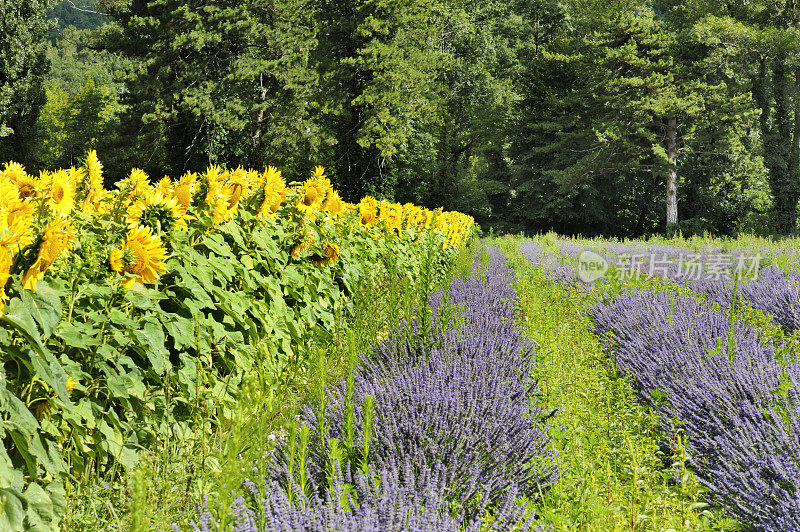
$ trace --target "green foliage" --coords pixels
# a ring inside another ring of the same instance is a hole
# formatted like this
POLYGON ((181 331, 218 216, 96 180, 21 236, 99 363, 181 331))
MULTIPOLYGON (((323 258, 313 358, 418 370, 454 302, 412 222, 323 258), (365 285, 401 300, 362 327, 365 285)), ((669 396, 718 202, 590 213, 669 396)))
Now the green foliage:
POLYGON ((168 168, 180 171, 216 162, 237 165, 263 166, 265 159, 288 170, 308 170, 311 153, 298 153, 296 147, 308 143, 310 147, 316 145, 316 127, 308 121, 310 95, 315 85, 316 73, 308 68, 310 50, 315 46, 315 32, 310 20, 313 11, 308 0, 275 3, 264 0, 253 0, 234 5, 221 1, 188 2, 168 0, 109 5, 109 13, 116 23, 102 28, 100 40, 107 50, 124 56, 131 61, 123 79, 127 89, 122 100, 125 106, 122 122, 125 134, 133 144, 125 147, 134 150, 145 149, 148 159, 145 170, 168 168))
POLYGON ((79 165, 88 151, 102 149, 119 124, 118 115, 120 108, 116 95, 109 86, 98 86, 90 76, 77 93, 72 94, 55 86, 47 87, 47 101, 42 109, 37 125, 37 137, 39 141, 35 153, 36 167, 41 168, 66 168, 79 165))
POLYGON ((30 141, 33 137, 33 128, 40 108, 44 101, 44 93, 42 87, 42 80, 46 70, 44 53, 45 11, 50 0, 1 0, 0 5, 0 30, 2 34, 0 42, 0 140, 0 160, 6 161, 12 158, 26 165, 31 155, 31 145, 30 141))
POLYGON ((108 19, 102 12, 102 8, 96 0, 62 0, 54 3, 47 13, 48 19, 55 21, 57 25, 49 30, 49 38, 54 44, 61 36, 61 32, 70 26, 79 30, 90 29, 95 29, 108 21, 108 19))
POLYGON ((741 82, 743 90, 749 90, 760 113, 759 120, 760 132, 763 138, 763 160, 768 172, 768 181, 773 199, 773 229, 784 234, 796 231, 798 202, 800 197, 800 99, 796 87, 800 80, 800 64, 797 59, 800 48, 800 9, 793 4, 746 2, 728 5, 720 2, 689 2, 685 7, 676 7, 676 11, 694 24, 699 37, 717 52, 721 60, 731 62, 741 82))

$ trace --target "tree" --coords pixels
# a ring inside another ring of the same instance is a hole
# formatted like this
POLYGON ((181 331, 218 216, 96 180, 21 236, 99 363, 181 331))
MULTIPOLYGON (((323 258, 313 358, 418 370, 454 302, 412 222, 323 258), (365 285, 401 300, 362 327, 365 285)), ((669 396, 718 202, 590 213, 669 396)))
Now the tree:
POLYGON ((785 235, 797 229, 797 211, 800 192, 800 76, 800 7, 794 2, 760 2, 750 1, 738 2, 690 2, 682 8, 687 19, 696 21, 697 31, 705 43, 715 46, 729 68, 735 68, 744 81, 760 111, 759 123, 763 142, 763 159, 769 173, 768 180, 773 198, 773 212, 774 228, 785 235))
POLYGON ((119 107, 116 94, 108 86, 97 86, 90 77, 77 94, 72 95, 57 87, 48 87, 47 92, 47 102, 43 108, 37 126, 38 132, 37 136, 38 142, 35 156, 36 166, 42 169, 65 168, 80 164, 89 150, 98 149, 102 152, 106 144, 104 140, 112 135, 118 124, 119 107))
POLYGON ((679 45, 691 40, 691 35, 678 34, 646 6, 630 7, 625 11, 611 14, 590 36, 574 36, 565 30, 546 43, 528 51, 524 77, 527 95, 524 102, 532 108, 522 112, 521 134, 516 140, 513 152, 520 172, 519 192, 537 211, 530 221, 545 224, 548 218, 558 220, 561 229, 573 231, 580 226, 593 225, 592 232, 636 235, 651 231, 666 220, 668 232, 673 230, 678 220, 678 194, 680 155, 697 148, 694 132, 706 103, 725 87, 709 79, 709 69, 702 56, 682 53, 679 45), (666 192, 661 195, 664 215, 652 211, 660 187, 666 192))
POLYGON ((210 163, 258 166, 277 164, 288 170, 309 166, 310 146, 316 143, 314 125, 310 120, 311 97, 316 86, 316 74, 308 67, 309 55, 316 43, 311 0, 186 0, 136 0, 129 3, 103 2, 115 23, 104 32, 102 42, 108 50, 124 55, 132 60, 124 79, 128 91, 122 96, 125 107, 122 122, 128 129, 123 132, 146 159, 139 164, 152 171, 181 173, 187 169, 199 169, 210 163))
POLYGON ((46 29, 45 11, 48 6, 48 0, 0 0, 0 160, 5 161, 11 159, 27 163, 31 155, 31 142, 33 138, 33 132, 40 108, 44 103, 44 92, 42 84, 46 69, 44 38, 46 29))
POLYGON ((320 41, 315 53, 315 62, 322 80, 319 98, 324 112, 321 122, 334 142, 331 155, 337 184, 347 199, 353 200, 366 194, 394 197, 396 176, 389 172, 388 164, 394 156, 408 148, 420 124, 429 122, 436 109, 435 79, 441 55, 437 49, 437 9, 434 0, 413 0, 406 2, 387 0, 322 1, 318 14, 320 41))

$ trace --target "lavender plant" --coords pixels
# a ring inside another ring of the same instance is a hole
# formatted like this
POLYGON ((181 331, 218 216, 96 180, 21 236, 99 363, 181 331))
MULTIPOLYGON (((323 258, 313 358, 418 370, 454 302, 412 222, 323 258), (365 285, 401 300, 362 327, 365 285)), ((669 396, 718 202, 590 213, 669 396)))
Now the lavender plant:
POLYGON ((662 292, 633 291, 619 295, 614 301, 601 304, 589 311, 598 331, 607 341, 619 370, 632 377, 642 397, 661 413, 663 427, 672 437, 679 431, 686 433, 685 446, 692 468, 702 475, 713 502, 725 506, 738 521, 757 530, 770 531, 799 530, 800 525, 800 417, 797 413, 800 367, 794 363, 783 367, 775 357, 775 347, 752 328, 693 298, 662 292))

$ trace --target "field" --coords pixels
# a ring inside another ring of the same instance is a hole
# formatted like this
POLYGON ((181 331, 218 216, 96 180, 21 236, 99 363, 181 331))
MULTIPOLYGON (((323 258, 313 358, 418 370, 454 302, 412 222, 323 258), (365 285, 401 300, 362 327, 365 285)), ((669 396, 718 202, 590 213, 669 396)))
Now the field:
POLYGON ((31 176, 19 165, 7 165, 0 177, 0 267, 2 292, 0 389, 3 433, 0 456, 1 526, 2 530, 798 530, 800 419, 797 413, 800 281, 796 240, 674 238, 624 242, 565 238, 554 234, 479 238, 468 216, 365 198, 355 205, 343 202, 319 167, 303 182, 288 183, 274 167, 262 172, 211 167, 201 174, 150 182, 138 169, 111 191, 103 189, 101 161, 91 152, 82 167, 31 176))

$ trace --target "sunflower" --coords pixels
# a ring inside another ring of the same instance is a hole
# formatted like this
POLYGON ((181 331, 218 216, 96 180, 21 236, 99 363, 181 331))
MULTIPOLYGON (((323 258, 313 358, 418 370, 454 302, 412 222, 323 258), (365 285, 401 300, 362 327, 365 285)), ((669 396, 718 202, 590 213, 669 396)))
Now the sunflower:
POLYGON ((218 165, 210 165, 203 175, 203 182, 205 185, 205 195, 204 200, 209 207, 212 207, 216 205, 215 196, 220 193, 226 180, 226 175, 218 165))
POLYGON ((318 164, 312 172, 312 179, 326 179, 325 170, 323 166, 320 166, 318 164))
POLYGON ((401 205, 385 201, 380 201, 380 214, 379 218, 384 224, 385 228, 388 233, 392 233, 397 231, 399 235, 402 231, 403 210, 401 205))
POLYGON ((339 245, 332 243, 324 243, 322 251, 323 255, 314 254, 309 258, 314 265, 318 266, 335 262, 339 259, 340 254, 339 245))
POLYGON ((155 189, 160 192, 166 197, 171 196, 173 187, 173 183, 168 176, 165 176, 156 184, 155 189))
POLYGON ((369 227, 377 222, 377 200, 369 196, 362 198, 362 199, 358 205, 359 211, 359 224, 365 227, 369 227))
POLYGON ((304 182, 300 195, 296 203, 296 207, 304 214, 313 216, 315 212, 321 209, 324 197, 327 190, 326 183, 327 180, 313 178, 304 182))
POLYGON ((26 172, 23 166, 17 163, 10 162, 6 164, 5 176, 11 183, 15 184, 18 190, 19 196, 23 200, 30 197, 38 197, 41 186, 40 180, 26 172))
POLYGON ((8 233, 2 240, 5 245, 18 250, 23 248, 32 242, 31 235, 35 209, 33 204, 29 201, 19 201, 5 209, 0 206, 0 235, 2 235, 4 227, 8 233))
POLYGON ((292 259, 296 260, 307 251, 308 247, 313 243, 316 238, 316 233, 312 230, 308 230, 304 239, 300 244, 296 246, 292 249, 291 254, 292 259))
POLYGON ((191 204, 193 195, 197 187, 197 182, 198 178, 196 173, 190 172, 186 172, 173 187, 172 196, 176 201, 180 209, 185 213, 187 212, 189 207, 191 204))
POLYGON ((126 207, 139 196, 143 196, 151 190, 151 188, 148 175, 142 170, 137 168, 133 168, 128 178, 121 180, 116 184, 121 194, 126 194, 124 206, 126 207))
POLYGON ((130 276, 125 285, 129 288, 134 282, 149 283, 154 283, 165 269, 164 259, 166 256, 166 252, 159 238, 153 235, 149 227, 140 226, 130 230, 127 234, 125 243, 119 248, 112 250, 109 260, 112 269, 116 272, 130 276))
POLYGON ((170 233, 173 229, 186 230, 187 226, 184 213, 179 207, 176 200, 168 195, 164 195, 161 190, 153 190, 131 205, 127 211, 127 221, 129 229, 135 229, 140 226, 148 227, 156 233, 170 233))
POLYGON ((258 215, 263 218, 268 218, 273 216, 285 199, 287 194, 286 184, 281 172, 272 166, 269 166, 264 174, 264 183, 263 190, 264 198, 259 210, 258 215))
POLYGON ((84 163, 88 174, 88 188, 83 199, 82 210, 83 214, 89 214, 96 210, 104 194, 102 171, 103 167, 98 158, 95 150, 91 150, 87 155, 84 163))
POLYGON ((48 183, 49 192, 47 204, 54 216, 68 216, 74 208, 75 184, 70 178, 70 174, 64 170, 60 170, 42 179, 48 183))
POLYGON ((229 207, 230 203, 229 196, 229 189, 225 186, 228 177, 228 173, 223 171, 218 165, 211 165, 203 176, 201 191, 205 191, 204 201, 212 212, 214 226, 232 217, 229 207))
POLYGON ((345 211, 345 204, 336 190, 330 190, 324 203, 323 208, 326 211, 334 218, 339 219, 345 211))
POLYGON ((227 210, 227 218, 233 217, 238 211, 238 203, 242 197, 246 197, 250 190, 250 176, 240 165, 233 173, 229 174, 228 181, 225 186, 228 199, 227 210))
POLYGON ((36 284, 44 275, 47 269, 53 264, 60 253, 70 248, 73 241, 76 235, 75 230, 65 217, 55 217, 45 230, 45 231, 38 244, 37 258, 24 275, 22 279, 22 284, 25 289, 34 290, 36 284))

